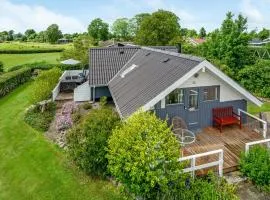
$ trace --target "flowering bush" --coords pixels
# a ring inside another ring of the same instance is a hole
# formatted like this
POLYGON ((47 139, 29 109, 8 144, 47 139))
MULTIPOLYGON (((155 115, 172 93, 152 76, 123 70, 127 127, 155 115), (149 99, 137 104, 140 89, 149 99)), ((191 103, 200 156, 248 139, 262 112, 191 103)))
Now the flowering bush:
POLYGON ((62 107, 61 114, 57 115, 56 118, 56 127, 58 131, 63 131, 68 129, 72 127, 73 123, 72 118, 72 113, 76 106, 74 102, 66 102, 62 107))

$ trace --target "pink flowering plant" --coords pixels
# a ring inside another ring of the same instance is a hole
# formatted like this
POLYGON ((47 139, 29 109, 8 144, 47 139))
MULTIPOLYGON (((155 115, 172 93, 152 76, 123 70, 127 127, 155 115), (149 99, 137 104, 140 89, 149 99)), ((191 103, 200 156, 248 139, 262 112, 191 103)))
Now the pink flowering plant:
POLYGON ((72 113, 75 108, 76 108, 76 104, 73 102, 66 102, 62 107, 61 114, 57 115, 56 118, 56 127, 58 131, 64 131, 72 127, 73 123, 72 118, 72 113))

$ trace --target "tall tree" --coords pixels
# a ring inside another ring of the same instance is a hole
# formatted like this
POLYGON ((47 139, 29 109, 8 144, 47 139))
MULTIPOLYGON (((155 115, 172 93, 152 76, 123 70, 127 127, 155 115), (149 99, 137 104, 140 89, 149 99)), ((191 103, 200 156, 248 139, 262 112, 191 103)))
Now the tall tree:
POLYGON ((25 37, 26 35, 27 39, 31 37, 29 36, 34 37, 30 35, 36 34, 36 31, 33 29, 27 29, 25 32, 25 37))
POLYGON ((159 10, 156 12, 152 13, 152 15, 148 17, 145 18, 142 22, 139 30, 136 36, 136 41, 138 44, 145 45, 168 45, 172 39, 173 40, 176 37, 180 35, 180 29, 179 18, 172 12, 163 10, 159 10))
POLYGON ((258 33, 258 37, 263 40, 269 38, 270 36, 270 30, 269 30, 265 28, 264 28, 258 33))
POLYGON ((130 38, 129 25, 129 20, 126 18, 120 18, 118 19, 114 22, 112 26, 112 30, 113 36, 120 40, 128 40, 130 38))
POLYGON ((11 31, 8 31, 7 41, 13 41, 14 39, 13 35, 14 37, 14 30, 9 30, 11 31))
POLYGON ((251 63, 253 59, 250 51, 248 47, 249 36, 247 32, 247 19, 240 15, 234 20, 234 15, 230 12, 228 12, 225 19, 222 24, 220 29, 213 31, 208 41, 202 45, 202 54, 207 57, 211 59, 217 59, 221 61, 228 66, 235 72, 244 67, 244 65, 251 63))
POLYGON ((146 18, 152 15, 148 13, 141 13, 136 15, 131 19, 129 21, 129 28, 130 34, 132 37, 136 36, 137 33, 141 26, 142 21, 146 18))
POLYGON ((199 35, 200 38, 205 38, 207 34, 205 29, 203 26, 200 30, 199 35))
POLYGON ((102 21, 103 20, 99 18, 96 18, 89 24, 88 28, 88 32, 91 37, 98 41, 103 40, 103 41, 108 39, 109 33, 109 25, 106 23, 102 21))
POLYGON ((62 37, 62 33, 60 29, 59 31, 59 26, 57 24, 53 24, 49 26, 46 31, 46 34, 48 42, 52 43, 56 43, 58 39, 60 39, 62 37))

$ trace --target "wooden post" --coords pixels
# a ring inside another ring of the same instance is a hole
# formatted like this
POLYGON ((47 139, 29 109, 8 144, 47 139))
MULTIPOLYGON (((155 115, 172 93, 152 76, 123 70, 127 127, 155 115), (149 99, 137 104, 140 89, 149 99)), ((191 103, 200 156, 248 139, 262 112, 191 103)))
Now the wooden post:
POLYGON ((196 161, 196 157, 193 157, 191 160, 191 171, 192 169, 191 173, 193 180, 195 177, 195 167, 196 161))
POLYGON ((223 153, 224 155, 223 151, 223 149, 219 154, 219 176, 222 177, 223 175, 223 158, 224 157, 223 153))

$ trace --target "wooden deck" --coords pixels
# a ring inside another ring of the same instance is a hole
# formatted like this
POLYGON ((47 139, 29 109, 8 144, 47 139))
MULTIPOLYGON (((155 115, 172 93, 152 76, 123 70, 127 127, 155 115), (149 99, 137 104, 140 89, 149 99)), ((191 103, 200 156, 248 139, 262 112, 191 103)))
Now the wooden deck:
MULTIPOLYGON (((223 167, 225 173, 237 170, 239 164, 239 160, 241 152, 244 151, 245 143, 264 139, 262 135, 244 127, 240 130, 238 126, 231 126, 225 127, 221 134, 218 129, 211 127, 206 128, 200 133, 196 134, 196 141, 193 143, 184 147, 182 152, 183 156, 187 156, 191 155, 219 149, 224 149, 224 163, 223 167)), ((218 161, 218 155, 213 155, 200 158, 196 160, 196 165, 205 164, 209 162, 218 161)), ((203 174, 208 171, 200 171, 196 174, 203 174)), ((213 171, 218 168, 212 168, 213 171)))

